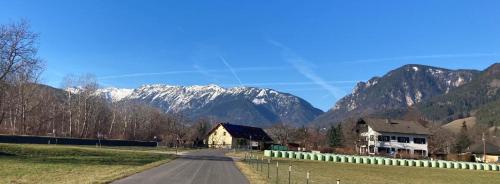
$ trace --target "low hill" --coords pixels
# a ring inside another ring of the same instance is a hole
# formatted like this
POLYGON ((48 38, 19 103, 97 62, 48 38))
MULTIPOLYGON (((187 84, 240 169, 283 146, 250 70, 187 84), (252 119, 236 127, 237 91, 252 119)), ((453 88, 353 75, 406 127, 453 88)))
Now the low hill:
POLYGON ((446 129, 447 130, 456 134, 458 134, 461 130, 465 122, 466 127, 470 128, 475 126, 476 124, 476 117, 469 117, 467 118, 459 119, 443 125, 442 128, 446 129))

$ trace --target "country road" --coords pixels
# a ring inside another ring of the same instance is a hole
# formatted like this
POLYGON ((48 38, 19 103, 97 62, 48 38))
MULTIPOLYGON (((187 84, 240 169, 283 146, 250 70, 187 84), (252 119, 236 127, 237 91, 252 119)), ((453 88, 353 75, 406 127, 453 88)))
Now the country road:
POLYGON ((160 166, 128 177, 114 182, 112 183, 114 184, 182 184, 248 184, 249 183, 245 176, 236 167, 232 159, 224 155, 223 151, 217 150, 202 150, 198 151, 187 153, 170 162, 160 166))

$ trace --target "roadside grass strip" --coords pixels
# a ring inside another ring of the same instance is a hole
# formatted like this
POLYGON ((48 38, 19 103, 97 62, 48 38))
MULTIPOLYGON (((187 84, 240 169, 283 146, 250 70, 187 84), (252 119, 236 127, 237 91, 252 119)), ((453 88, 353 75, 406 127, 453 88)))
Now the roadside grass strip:
POLYGON ((0 183, 60 183, 64 184, 83 183, 107 183, 163 164, 175 158, 175 155, 150 152, 134 149, 128 150, 124 147, 119 149, 115 149, 95 148, 83 146, 49 145, 9 144, 0 144, 0 183))
POLYGON ((301 183, 318 184, 327 184, 339 182, 341 184, 355 184, 359 183, 368 184, 425 184, 429 183, 436 184, 446 184, 450 183, 459 184, 485 184, 498 183, 500 180, 500 175, 491 164, 439 161, 381 158, 383 157, 378 157, 343 155, 326 153, 324 154, 318 154, 302 152, 286 152, 286 156, 283 157, 284 152, 276 152, 281 157, 271 157, 273 152, 252 151, 248 152, 231 153, 232 156, 242 158, 236 163, 252 184, 270 183, 275 184, 297 184, 301 183), (246 166, 246 169, 239 166, 246 166))

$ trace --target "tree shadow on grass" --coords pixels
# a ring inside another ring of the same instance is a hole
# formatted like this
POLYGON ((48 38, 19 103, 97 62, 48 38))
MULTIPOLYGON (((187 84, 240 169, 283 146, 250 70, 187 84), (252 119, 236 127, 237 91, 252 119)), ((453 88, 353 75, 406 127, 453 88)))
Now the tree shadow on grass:
POLYGON ((15 156, 15 154, 9 153, 4 152, 0 151, 0 156, 15 156))
POLYGON ((180 156, 176 159, 183 160, 200 160, 217 161, 225 161, 232 162, 233 160, 232 158, 224 156, 215 156, 197 155, 186 155, 184 156, 180 156))
POLYGON ((32 157, 28 156, 15 156, 9 159, 16 159, 23 163, 44 164, 54 164, 87 165, 118 165, 139 166, 166 159, 168 159, 168 156, 161 156, 139 157, 124 157, 114 156, 116 157, 110 156, 58 156, 54 157, 36 156, 32 157))

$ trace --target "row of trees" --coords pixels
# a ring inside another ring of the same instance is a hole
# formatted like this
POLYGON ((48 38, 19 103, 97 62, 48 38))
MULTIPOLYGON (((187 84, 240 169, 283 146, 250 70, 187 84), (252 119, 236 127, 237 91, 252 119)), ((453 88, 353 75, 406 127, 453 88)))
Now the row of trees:
POLYGON ((313 150, 332 151, 332 148, 341 149, 345 150, 345 148, 353 148, 356 143, 358 139, 357 135, 356 135, 351 132, 354 128, 354 124, 339 123, 336 125, 332 125, 328 128, 306 127, 307 126, 297 127, 293 127, 286 123, 279 123, 265 130, 274 140, 278 144, 286 145, 290 143, 298 144, 299 147, 304 148, 308 150, 313 150), (348 126, 345 129, 344 126, 348 126))
MULTIPOLYGON (((282 123, 274 125, 266 130, 275 141, 276 143, 286 145, 289 143, 296 143, 301 147, 310 150, 333 151, 334 148, 337 152, 356 153, 357 148, 360 144, 360 138, 355 127, 356 119, 348 119, 346 121, 332 125, 328 128, 301 127, 299 128, 290 126, 282 123)), ((466 152, 471 145, 475 143, 481 142, 482 136, 484 132, 488 141, 496 140, 493 137, 498 136, 498 132, 486 131, 488 127, 480 124, 470 127, 464 122, 458 132, 454 133, 447 129, 441 127, 441 124, 429 123, 426 125, 431 131, 428 142, 429 153, 440 154, 458 154, 466 152)))
POLYGON ((200 142, 212 126, 213 122, 209 119, 201 119, 195 122, 189 122, 183 115, 166 113, 150 106, 133 102, 121 102, 115 103, 107 100, 97 93, 99 86, 96 79, 93 75, 67 76, 64 81, 63 88, 72 90, 62 90, 38 84, 38 79, 44 67, 43 62, 37 55, 38 49, 38 35, 30 30, 29 24, 24 20, 6 25, 0 25, 0 133, 16 135, 42 135, 87 138, 95 138, 141 140, 156 140, 171 144, 178 142, 200 142))

